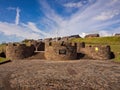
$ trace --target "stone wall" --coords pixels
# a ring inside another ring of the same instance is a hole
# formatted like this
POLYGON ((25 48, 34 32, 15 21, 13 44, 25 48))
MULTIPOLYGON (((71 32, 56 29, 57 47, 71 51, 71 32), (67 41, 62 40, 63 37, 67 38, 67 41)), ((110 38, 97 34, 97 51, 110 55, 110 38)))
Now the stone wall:
POLYGON ((86 38, 96 37, 100 37, 100 35, 99 34, 89 34, 84 37, 86 38))
POLYGON ((72 60, 77 58, 77 46, 75 44, 73 45, 70 43, 66 43, 68 42, 64 43, 66 42, 47 42, 49 43, 45 43, 45 58, 48 60, 72 60))
POLYGON ((23 59, 33 55, 35 49, 34 46, 30 45, 32 46, 27 46, 24 44, 17 44, 19 45, 15 44, 8 44, 8 46, 6 48, 6 58, 17 60, 18 59, 23 59))
POLYGON ((47 42, 52 41, 52 38, 46 38, 42 41, 47 42))
POLYGON ((120 36, 120 33, 116 33, 115 36, 120 36))
POLYGON ((31 42, 31 46, 32 44, 35 48, 35 51, 44 51, 45 49, 45 43, 42 41, 37 41, 35 40, 31 42))
POLYGON ((92 58, 93 59, 106 60, 111 58, 111 51, 110 46, 103 45, 93 46, 85 46, 85 44, 79 43, 77 45, 77 52, 88 56, 89 58, 87 59, 92 58))

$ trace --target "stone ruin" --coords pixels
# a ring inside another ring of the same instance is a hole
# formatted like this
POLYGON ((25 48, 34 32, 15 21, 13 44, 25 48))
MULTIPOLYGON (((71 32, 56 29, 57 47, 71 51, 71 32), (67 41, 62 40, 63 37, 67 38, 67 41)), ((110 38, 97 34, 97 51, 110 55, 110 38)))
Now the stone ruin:
POLYGON ((44 51, 45 49, 45 43, 41 41, 35 41, 35 40, 31 42, 31 45, 34 45, 35 49, 35 51, 44 51))
MULTIPOLYGON (((57 37, 59 38, 48 38, 44 40, 40 41, 42 40, 36 41, 31 41, 31 46, 27 46, 24 44, 8 44, 6 48, 6 57, 10 59, 22 59, 30 57, 32 57, 33 55, 34 59, 39 59, 56 60, 69 60, 80 59, 84 58, 87 59, 91 59, 106 60, 111 58, 111 51, 110 46, 101 45, 95 46, 90 46, 92 45, 86 46, 84 42, 76 43, 70 43, 68 39, 68 37, 62 37, 64 38, 57 37)), ((72 38, 74 37, 79 38, 77 34, 76 36, 71 36, 72 38)))
POLYGON ((116 33, 115 36, 120 36, 120 33, 116 33))
POLYGON ((6 47, 6 58, 11 59, 17 60, 18 59, 23 59, 33 55, 35 49, 33 45, 29 46, 27 46, 24 44, 8 44, 6 47))
MULTIPOLYGON (((48 42, 40 44, 39 45, 38 47, 37 45, 38 50, 37 48, 38 52, 39 50, 43 52, 39 52, 39 55, 44 55, 45 59, 50 60, 70 60, 86 58, 86 59, 93 59, 106 60, 111 58, 111 51, 110 46, 105 46, 101 45, 97 46, 86 46, 84 42, 80 43, 72 43, 60 41, 56 42, 54 41, 50 41, 52 42, 48 42), (87 55, 87 58, 86 57, 87 55)), ((22 59, 27 58, 33 56, 36 50, 35 50, 35 46, 34 45, 28 46, 27 46, 24 44, 8 44, 6 48, 6 58, 17 60, 18 59, 22 59)), ((39 58, 38 56, 37 60, 39 58)))
POLYGON ((67 42, 47 42, 49 43, 45 43, 45 56, 47 60, 70 60, 77 59, 77 48, 76 44, 72 44, 67 42))
POLYGON ((80 43, 77 43, 77 53, 80 55, 77 57, 82 58, 84 58, 86 55, 88 59, 92 58, 91 59, 106 60, 111 58, 111 50, 109 45, 102 45, 94 46, 88 45, 90 46, 85 46, 85 43, 84 42, 80 43))

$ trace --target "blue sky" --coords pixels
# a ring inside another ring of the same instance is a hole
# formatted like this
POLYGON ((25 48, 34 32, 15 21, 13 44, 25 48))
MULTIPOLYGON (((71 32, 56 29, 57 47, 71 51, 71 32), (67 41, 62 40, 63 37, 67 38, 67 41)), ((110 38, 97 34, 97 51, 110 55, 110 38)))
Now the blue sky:
POLYGON ((0 43, 3 42, 20 41, 24 39, 37 39, 49 37, 64 36, 78 34, 81 36, 83 36, 90 33, 98 33, 102 36, 107 36, 111 35, 115 33, 120 33, 120 0, 0 0, 0 43))

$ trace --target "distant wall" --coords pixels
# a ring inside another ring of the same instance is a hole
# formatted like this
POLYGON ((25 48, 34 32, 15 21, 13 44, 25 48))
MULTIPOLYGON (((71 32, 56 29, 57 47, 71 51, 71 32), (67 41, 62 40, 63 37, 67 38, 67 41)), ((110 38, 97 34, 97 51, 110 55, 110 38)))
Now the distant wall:
POLYGON ((6 57, 10 59, 16 59, 14 60, 19 59, 23 59, 33 55, 35 49, 34 46, 30 45, 32 46, 27 46, 24 44, 17 44, 19 45, 15 44, 8 44, 8 46, 6 48, 6 57))
POLYGON ((85 36, 85 38, 89 38, 96 37, 100 37, 100 35, 98 34, 89 34, 85 36))
POLYGON ((71 60, 76 59, 77 55, 77 46, 75 45, 70 44, 72 43, 57 42, 47 42, 49 43, 45 43, 45 58, 48 60, 71 60))
POLYGON ((116 33, 115 36, 120 36, 120 33, 116 33))

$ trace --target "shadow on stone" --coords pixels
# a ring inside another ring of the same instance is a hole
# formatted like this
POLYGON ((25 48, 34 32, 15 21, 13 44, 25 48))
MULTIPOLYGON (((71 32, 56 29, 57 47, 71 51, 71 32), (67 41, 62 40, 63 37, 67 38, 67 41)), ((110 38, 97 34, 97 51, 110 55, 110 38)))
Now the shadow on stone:
POLYGON ((110 54, 111 58, 110 56, 111 59, 115 58, 115 56, 114 52, 111 52, 110 54))
POLYGON ((1 52, 0 55, 0 57, 6 58, 6 56, 5 52, 1 52))
POLYGON ((77 59, 79 59, 84 58, 85 54, 81 53, 77 53, 77 59))

